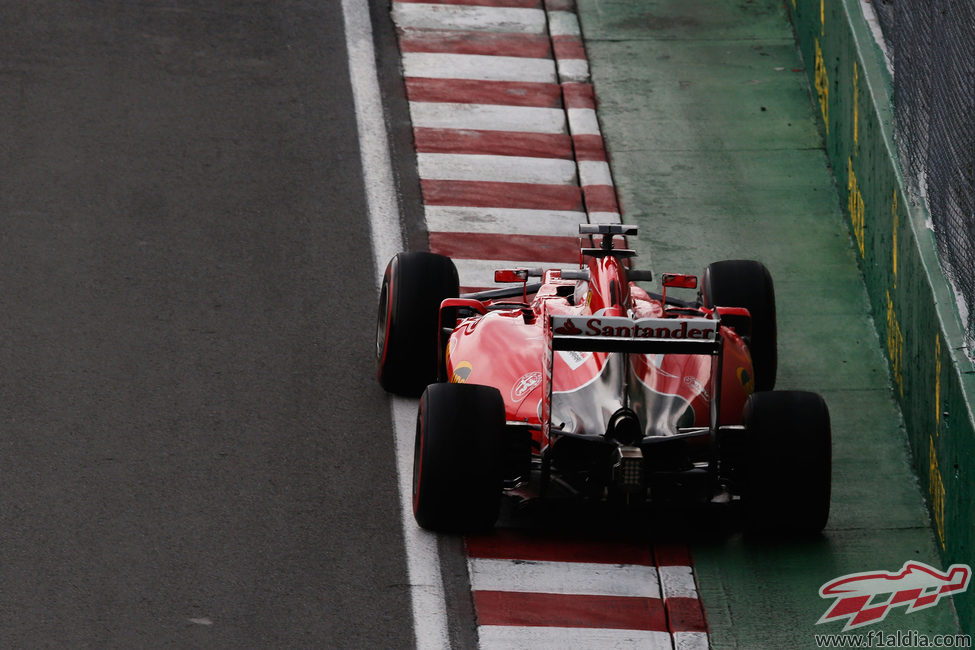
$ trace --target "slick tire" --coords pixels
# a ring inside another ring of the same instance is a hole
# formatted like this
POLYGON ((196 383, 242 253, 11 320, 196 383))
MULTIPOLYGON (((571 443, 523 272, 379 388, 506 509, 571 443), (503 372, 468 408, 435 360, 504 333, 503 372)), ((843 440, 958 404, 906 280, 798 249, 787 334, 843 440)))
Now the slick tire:
POLYGON ((744 471, 741 502, 746 530, 753 532, 798 535, 819 533, 825 526, 829 517, 831 490, 831 431, 828 407, 822 397, 815 393, 798 391, 771 391, 752 394, 742 411, 746 439, 743 466, 744 471))
POLYGON ((418 397, 427 385, 438 380, 441 356, 438 346, 440 325, 439 312, 441 301, 459 296, 459 284, 457 271, 451 259, 444 256, 426 252, 410 252, 397 254, 387 265, 381 287, 378 312, 376 341, 377 377, 384 389, 395 394, 411 397, 418 397))
POLYGON ((756 391, 769 391, 775 387, 777 368, 777 330, 774 287, 770 273, 762 263, 750 260, 728 260, 711 263, 705 270, 701 284, 701 300, 705 307, 742 307, 748 309, 751 315, 751 328, 731 326, 746 340, 752 357, 756 391))
POLYGON ((414 517, 420 526, 431 531, 464 533, 491 529, 498 518, 502 491, 502 440, 505 423, 504 399, 496 388, 478 385, 439 383, 428 386, 420 399, 415 440, 413 484, 412 492, 414 517))

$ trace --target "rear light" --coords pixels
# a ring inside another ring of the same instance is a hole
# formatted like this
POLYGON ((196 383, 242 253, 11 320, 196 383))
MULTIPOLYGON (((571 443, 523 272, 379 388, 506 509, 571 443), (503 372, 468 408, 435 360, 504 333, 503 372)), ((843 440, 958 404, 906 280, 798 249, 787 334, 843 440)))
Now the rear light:
POLYGON ((637 447, 623 447, 621 451, 620 472, 623 486, 627 488, 640 488, 643 484, 643 459, 642 450, 637 447))

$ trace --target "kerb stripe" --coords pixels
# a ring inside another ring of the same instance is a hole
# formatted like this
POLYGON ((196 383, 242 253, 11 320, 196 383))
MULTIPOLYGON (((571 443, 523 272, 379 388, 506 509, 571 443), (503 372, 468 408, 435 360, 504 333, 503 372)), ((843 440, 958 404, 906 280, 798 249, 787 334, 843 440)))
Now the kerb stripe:
POLYGON ((473 558, 468 561, 472 590, 505 591, 517 591, 524 592, 659 598, 660 592, 656 568, 642 565, 566 562, 550 562, 473 558))
POLYGON ((570 35, 557 35, 552 38, 554 52, 556 59, 560 60, 567 59, 587 60, 586 54, 582 40, 578 36, 570 35))
POLYGON ((417 52, 492 55, 500 55, 512 57, 541 58, 552 58, 551 42, 546 36, 535 34, 509 34, 490 32, 456 31, 448 30, 410 30, 400 36, 400 46, 402 52, 417 52))
POLYGON ((603 139, 600 135, 573 135, 572 140, 574 145, 576 158, 577 161, 606 161, 608 160, 603 139))
POLYGON ((574 263, 579 260, 579 246, 577 238, 567 237, 452 232, 429 232, 430 251, 456 258, 496 260, 534 260, 543 259, 555 262, 574 263))
MULTIPOLYGON (((535 650, 565 650, 569 648, 614 649, 635 648, 642 650, 674 650, 669 633, 656 631, 580 628, 493 626, 480 626, 478 630, 481 650, 521 650, 528 648, 535 650)), ((709 650, 705 639, 704 645, 693 646, 693 650, 709 650)), ((678 646, 677 650, 692 650, 692 647, 678 646)))
POLYGON ((587 216, 585 212, 575 211, 538 210, 503 208, 484 208, 453 206, 435 206, 425 205, 424 209, 428 231, 499 233, 519 233, 525 235, 548 235, 563 236, 573 234, 577 231, 578 224, 586 222, 587 216))
POLYGON ((527 58, 508 56, 418 52, 407 52, 402 55, 404 75, 408 77, 421 77, 482 80, 487 81, 556 82, 556 67, 550 58, 527 58))
POLYGON ((420 77, 408 77, 405 82, 408 99, 413 102, 432 102, 497 105, 529 107, 561 108, 562 94, 558 84, 545 82, 488 81, 464 79, 451 79, 420 77))
POLYGON ((505 131, 564 134, 566 130, 565 114, 562 109, 531 106, 516 106, 477 104, 425 102, 410 101, 410 109, 414 127, 505 131))
POLYGON ((395 24, 401 29, 466 30, 488 32, 546 34, 548 23, 545 11, 537 7, 514 7, 474 5, 393 2, 393 16, 395 24))
POLYGON ((452 129, 436 129, 420 127, 414 130, 414 143, 418 153, 460 153, 490 155, 552 158, 573 159, 573 142, 567 134, 526 133, 499 131, 483 131, 452 129))
POLYGON ((488 6, 498 7, 527 8, 538 9, 542 7, 542 0, 394 0, 395 2, 404 3, 415 3, 432 4, 455 5, 488 6))
POLYGON ((665 602, 667 621, 671 632, 707 632, 707 626, 700 602, 697 598, 668 598, 665 602))
POLYGON ((577 211, 583 209, 582 193, 579 187, 570 185, 560 185, 471 181, 433 180, 421 180, 421 187, 425 203, 429 205, 443 205, 473 207, 487 207, 560 210, 577 211))
POLYGON ((505 559, 540 560, 573 562, 610 562, 624 564, 655 565, 651 546, 634 542, 607 540, 566 539, 546 536, 534 536, 526 533, 522 534, 509 529, 503 529, 490 536, 473 536, 466 539, 469 557, 505 559))
POLYGON ((495 591, 473 591, 479 625, 543 626, 667 631, 667 622, 661 600, 652 598, 551 594, 495 591))
POLYGON ((606 185, 590 185, 583 188, 585 197, 585 204, 589 213, 600 212, 619 213, 619 209, 614 186, 606 185))

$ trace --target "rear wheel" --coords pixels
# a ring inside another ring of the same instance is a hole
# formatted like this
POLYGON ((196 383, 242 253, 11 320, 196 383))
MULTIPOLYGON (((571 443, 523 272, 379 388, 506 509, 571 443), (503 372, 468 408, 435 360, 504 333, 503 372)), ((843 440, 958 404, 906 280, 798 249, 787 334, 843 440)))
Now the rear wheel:
POLYGON ((742 508, 748 530, 792 534, 813 533, 821 531, 827 523, 830 507, 831 485, 831 429, 828 408, 822 397, 814 393, 798 391, 776 391, 752 394, 745 406, 743 416, 746 440, 743 465, 742 508))
POLYGON ((498 517, 502 490, 502 439, 505 423, 504 399, 496 388, 478 385, 439 383, 428 386, 420 399, 414 451, 413 500, 414 516, 419 525, 428 530, 448 532, 468 532, 487 529, 493 526, 498 517))
POLYGON ((701 298, 705 307, 742 307, 748 309, 751 315, 750 332, 748 327, 737 327, 731 322, 732 328, 746 339, 752 358, 755 377, 755 389, 760 392, 774 389, 777 372, 777 332, 774 287, 770 273, 762 263, 750 260, 727 260, 712 263, 705 269, 701 284, 701 298))
POLYGON ((387 391, 406 396, 417 397, 429 383, 437 382, 441 354, 438 349, 439 333, 439 310, 442 300, 459 296, 459 283, 456 269, 449 257, 426 252, 412 252, 397 254, 389 263, 385 272, 380 293, 376 338, 377 376, 380 383, 387 391))

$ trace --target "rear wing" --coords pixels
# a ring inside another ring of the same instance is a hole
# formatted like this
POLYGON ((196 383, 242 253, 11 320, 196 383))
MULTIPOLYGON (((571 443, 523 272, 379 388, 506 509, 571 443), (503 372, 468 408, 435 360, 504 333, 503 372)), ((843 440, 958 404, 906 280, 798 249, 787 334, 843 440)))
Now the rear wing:
MULTIPOLYGON (((545 319, 545 337, 547 345, 542 383, 543 395, 541 416, 543 432, 546 438, 552 433, 552 410, 554 361, 556 351, 567 351, 648 354, 682 354, 711 356, 712 378, 721 377, 723 341, 720 335, 720 321, 716 318, 695 317, 685 318, 653 318, 633 319, 624 317, 551 315, 545 319)), ((711 430, 717 430, 720 405, 720 378, 715 383, 710 408, 711 430)))
POLYGON ((633 319, 622 317, 593 316, 587 317, 551 316, 548 324, 553 351, 573 351, 618 352, 648 354, 687 354, 716 355, 721 349, 721 341, 718 334, 720 322, 716 319, 704 318, 655 318, 633 319))

